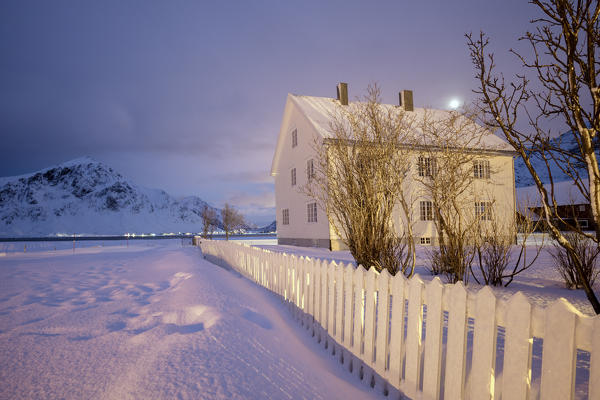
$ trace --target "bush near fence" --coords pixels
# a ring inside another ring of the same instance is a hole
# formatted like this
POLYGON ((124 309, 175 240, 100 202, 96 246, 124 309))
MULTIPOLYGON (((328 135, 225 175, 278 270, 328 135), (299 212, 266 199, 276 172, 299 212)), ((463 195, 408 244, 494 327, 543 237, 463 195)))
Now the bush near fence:
POLYGON ((352 372, 376 390, 387 394, 402 393, 412 398, 433 399, 489 398, 528 399, 531 391, 532 345, 535 338, 543 342, 540 388, 540 399, 574 399, 577 351, 589 352, 590 362, 587 392, 589 399, 600 399, 600 316, 591 317, 583 315, 563 298, 546 308, 533 307, 520 291, 506 301, 498 300, 488 286, 475 293, 468 292, 460 282, 454 285, 444 284, 437 278, 426 284, 417 276, 408 280, 400 274, 391 277, 385 269, 380 273, 370 269, 274 252, 231 242, 201 240, 197 238, 193 242, 200 246, 207 260, 236 271, 282 297, 289 305, 304 327, 352 372), (498 379, 496 356, 502 357, 502 379, 498 379), (468 359, 467 338, 470 328, 472 332, 471 354, 468 359), (498 347, 499 330, 504 333, 502 352, 498 347))

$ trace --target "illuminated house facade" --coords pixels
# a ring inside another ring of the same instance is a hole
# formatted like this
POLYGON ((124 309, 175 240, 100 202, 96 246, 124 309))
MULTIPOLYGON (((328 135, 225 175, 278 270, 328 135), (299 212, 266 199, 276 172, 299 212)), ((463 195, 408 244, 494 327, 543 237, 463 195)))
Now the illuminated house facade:
MULTIPOLYGON (((330 120, 337 107, 348 105, 347 88, 346 84, 338 84, 338 99, 288 94, 271 170, 275 183, 278 244, 302 246, 323 247, 336 250, 345 248, 341 239, 337 237, 323 209, 319 207, 315 200, 305 195, 301 190, 317 166, 315 145, 330 137, 330 120)), ((492 150, 481 151, 481 159, 476 160, 473 169, 476 175, 474 192, 483 193, 494 198, 494 213, 513 220, 515 213, 515 194, 513 158, 514 154, 508 144, 499 138, 490 134, 487 143, 492 150)), ((425 198, 414 201, 412 214, 414 238, 417 244, 435 244, 437 235, 432 215, 433 204, 425 198)), ((418 118, 425 113, 443 118, 448 115, 448 111, 417 108, 412 107, 412 91, 401 91, 400 96, 400 105, 383 105, 387 107, 400 107, 418 118)), ((479 199, 473 199, 478 201, 472 205, 485 215, 487 210, 483 210, 490 202, 479 199)), ((399 212, 396 211, 394 224, 397 230, 402 230, 404 225, 399 212)), ((418 182, 408 180, 409 190, 419 191, 418 182)), ((414 165, 417 166, 419 154, 414 152, 414 165)))

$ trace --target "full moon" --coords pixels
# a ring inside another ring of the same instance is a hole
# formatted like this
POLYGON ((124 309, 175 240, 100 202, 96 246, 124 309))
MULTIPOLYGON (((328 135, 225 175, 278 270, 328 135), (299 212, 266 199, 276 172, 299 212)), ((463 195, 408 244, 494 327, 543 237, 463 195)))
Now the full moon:
POLYGON ((453 98, 455 99, 451 99, 449 103, 449 108, 454 109, 456 109, 461 106, 459 105, 461 104, 459 99, 453 98))

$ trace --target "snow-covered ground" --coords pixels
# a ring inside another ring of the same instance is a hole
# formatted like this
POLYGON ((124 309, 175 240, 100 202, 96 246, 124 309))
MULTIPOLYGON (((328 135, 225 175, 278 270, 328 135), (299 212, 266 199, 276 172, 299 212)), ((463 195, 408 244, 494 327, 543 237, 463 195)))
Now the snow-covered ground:
POLYGON ((176 240, 130 241, 128 247, 122 242, 89 243, 73 250, 71 242, 35 243, 24 253, 22 243, 0 251, 0 399, 60 398, 145 399, 151 398, 254 399, 353 399, 373 398, 378 395, 350 375, 294 321, 289 311, 276 296, 231 272, 204 261, 199 249, 176 240))
MULTIPOLYGON (((529 298, 531 303, 544 307, 561 297, 565 298, 583 313, 589 315, 595 315, 591 306, 583 290, 567 290, 559 273, 554 267, 554 260, 549 253, 554 248, 547 238, 543 243, 542 252, 532 267, 519 274, 508 287, 491 287, 497 297, 506 300, 516 292, 521 291, 529 298)), ((260 244, 259 247, 274 251, 278 251, 296 255, 348 263, 355 263, 350 251, 332 251, 322 248, 311 248, 282 245, 260 244)), ((431 246, 417 246, 417 266, 415 270, 422 280, 427 281, 433 279, 429 269, 429 253, 431 246)), ((476 291, 483 287, 471 279, 467 286, 468 290, 476 291)), ((527 256, 530 260, 536 252, 536 246, 532 245, 527 247, 527 256)), ((594 287, 596 294, 600 296, 600 277, 594 287)), ((535 238, 527 242, 535 244, 535 238)))

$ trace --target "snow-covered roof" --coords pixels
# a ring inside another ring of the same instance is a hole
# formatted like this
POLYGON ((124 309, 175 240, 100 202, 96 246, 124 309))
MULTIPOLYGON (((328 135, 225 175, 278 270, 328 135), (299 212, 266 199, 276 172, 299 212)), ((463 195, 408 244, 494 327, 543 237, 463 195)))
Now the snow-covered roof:
MULTIPOLYGON (((271 173, 273 175, 277 172, 278 154, 283 143, 283 136, 286 135, 286 114, 292 105, 298 109, 314 127, 316 132, 324 138, 328 138, 333 137, 330 128, 330 124, 333 115, 337 115, 340 105, 339 101, 333 98, 288 94, 283 121, 280 132, 275 155, 273 161, 271 173)), ((477 145, 471 147, 471 149, 476 150, 484 149, 490 151, 513 152, 512 147, 504 140, 478 125, 472 124, 478 136, 482 134, 477 140, 477 145)), ((427 108, 416 108, 408 114, 414 117, 416 122, 415 127, 415 135, 422 135, 418 137, 420 144, 427 145, 427 138, 418 128, 418 122, 426 118, 435 121, 443 121, 448 119, 452 115, 452 111, 427 108)), ((397 110, 401 113, 402 108, 396 105, 382 104, 383 108, 397 110)), ((348 107, 356 106, 360 102, 349 102, 348 107)), ((468 141, 469 137, 465 137, 465 141, 468 141)), ((463 122, 468 121, 463 118, 463 122)))
MULTIPOLYGON (((558 205, 571 205, 588 204, 589 202, 580 191, 573 181, 569 180, 570 181, 554 182, 554 197, 558 205)), ((541 207, 541 198, 536 185, 531 186, 516 188, 517 203, 521 208, 530 207, 541 207)), ((545 184, 544 186, 548 192, 549 196, 552 196, 552 189, 550 184, 545 184)), ((584 185, 587 189, 587 183, 584 182, 584 185)))
MULTIPOLYGON (((331 133, 329 124, 331 120, 331 116, 335 114, 340 104, 336 99, 323 97, 307 96, 289 94, 289 96, 307 118, 324 138, 331 137, 331 133)), ((508 143, 492 133, 485 132, 484 128, 478 126, 478 131, 484 133, 482 140, 477 144, 482 148, 505 151, 514 151, 508 143)), ((415 117, 415 121, 419 121, 426 117, 433 120, 440 121, 447 119, 451 116, 452 111, 443 110, 428 108, 416 108, 409 114, 415 117)), ((399 106, 387 104, 381 104, 385 109, 402 110, 399 106)), ((359 102, 350 102, 348 107, 352 107, 359 102)), ((417 124, 414 128, 418 130, 417 124)))

